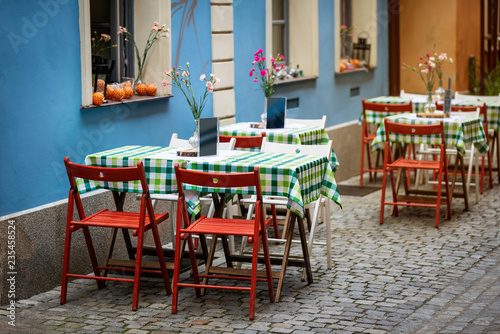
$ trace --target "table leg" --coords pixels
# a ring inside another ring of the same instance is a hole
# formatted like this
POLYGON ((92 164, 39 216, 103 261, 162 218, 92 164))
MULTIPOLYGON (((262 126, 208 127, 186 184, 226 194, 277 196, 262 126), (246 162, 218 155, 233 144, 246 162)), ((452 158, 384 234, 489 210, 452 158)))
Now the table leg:
POLYGON ((310 260, 308 250, 307 241, 305 233, 305 229, 301 218, 296 214, 292 212, 290 215, 290 219, 287 221, 286 225, 288 225, 287 231, 287 235, 284 254, 283 257, 275 299, 276 302, 279 301, 282 291, 291 247, 292 243, 293 235, 294 228, 296 220, 298 220, 299 228, 299 233, 301 241, 302 251, 304 259, 304 264, 306 272, 308 284, 311 284, 313 281, 312 272, 310 264, 310 260))

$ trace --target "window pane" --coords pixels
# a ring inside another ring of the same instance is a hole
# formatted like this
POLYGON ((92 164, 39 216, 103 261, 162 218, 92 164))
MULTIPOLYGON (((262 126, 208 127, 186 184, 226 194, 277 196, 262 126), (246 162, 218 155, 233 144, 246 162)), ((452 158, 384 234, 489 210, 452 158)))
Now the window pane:
POLYGON ((273 0, 272 3, 272 20, 284 20, 284 0, 273 0))
POLYGON ((273 57, 276 53, 285 54, 284 35, 284 26, 282 25, 273 25, 272 30, 272 38, 273 44, 272 49, 272 53, 273 57))

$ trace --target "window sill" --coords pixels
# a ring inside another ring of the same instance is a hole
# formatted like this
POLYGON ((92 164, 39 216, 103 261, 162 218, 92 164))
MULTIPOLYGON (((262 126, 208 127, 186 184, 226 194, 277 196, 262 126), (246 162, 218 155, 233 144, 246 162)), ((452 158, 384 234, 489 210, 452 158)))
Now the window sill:
POLYGON ((347 69, 341 72, 335 72, 335 75, 344 75, 354 73, 364 72, 369 73, 367 72, 372 71, 376 69, 376 67, 371 67, 367 68, 357 68, 349 70, 347 70, 347 69))
POLYGON ((120 101, 108 100, 106 100, 104 104, 99 105, 95 105, 81 106, 81 109, 91 109, 108 107, 127 104, 134 103, 150 101, 155 100, 164 99, 173 97, 173 94, 165 94, 167 95, 155 96, 142 96, 134 95, 129 99, 124 99, 120 101))
POLYGON ((277 85, 282 85, 292 83, 307 81, 314 80, 318 79, 318 76, 302 76, 300 77, 287 79, 279 80, 274 84, 277 85))

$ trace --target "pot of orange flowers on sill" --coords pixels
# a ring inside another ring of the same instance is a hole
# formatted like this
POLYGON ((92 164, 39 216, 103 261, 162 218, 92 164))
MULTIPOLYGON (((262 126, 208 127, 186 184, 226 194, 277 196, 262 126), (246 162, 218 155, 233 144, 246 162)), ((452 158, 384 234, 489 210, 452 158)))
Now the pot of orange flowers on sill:
POLYGON ((427 101, 424 106, 424 112, 430 114, 434 113, 436 109, 436 105, 433 100, 432 95, 432 91, 437 74, 437 67, 436 56, 431 56, 428 52, 425 58, 421 56, 420 59, 421 62, 418 63, 417 68, 408 65, 403 63, 401 68, 411 70, 417 74, 424 84, 427 91, 427 101))
POLYGON ((220 83, 220 79, 216 78, 213 73, 208 77, 203 73, 199 78, 200 81, 204 82, 205 90, 199 99, 196 98, 191 80, 191 75, 189 65, 189 63, 186 63, 186 70, 180 66, 176 67, 164 72, 171 80, 170 84, 167 79, 162 81, 162 85, 165 86, 170 85, 177 88, 182 92, 186 99, 195 121, 195 128, 193 134, 188 140, 192 150, 198 151, 198 145, 199 141, 198 134, 198 122, 206 103, 209 94, 213 92, 215 85, 220 83))
MULTIPOLYGON (((263 54, 263 49, 259 49, 254 55, 254 60, 252 63, 253 66, 249 74, 253 79, 254 82, 260 82, 260 89, 264 92, 265 98, 265 109, 261 116, 261 118, 264 128, 267 128, 267 108, 273 104, 278 102, 270 100, 275 91, 274 86, 278 79, 278 72, 287 67, 283 64, 279 65, 278 62, 284 61, 284 56, 278 53, 276 57, 270 57, 271 68, 266 68, 266 58, 263 54)), ((285 99, 285 109, 286 107, 286 97, 280 98, 281 99, 285 99)))
MULTIPOLYGON (((133 35, 124 27, 119 26, 118 35, 125 35, 125 41, 129 42, 133 44, 135 49, 138 72, 135 81, 136 94, 140 95, 144 95, 149 94, 153 89, 152 84, 148 87, 144 81, 144 68, 147 58, 149 52, 156 42, 163 38, 169 38, 169 30, 165 24, 161 25, 155 21, 153 26, 150 31, 146 43, 144 51, 142 57, 141 56, 133 35)), ((156 87, 154 87, 155 93, 156 91, 156 87)))

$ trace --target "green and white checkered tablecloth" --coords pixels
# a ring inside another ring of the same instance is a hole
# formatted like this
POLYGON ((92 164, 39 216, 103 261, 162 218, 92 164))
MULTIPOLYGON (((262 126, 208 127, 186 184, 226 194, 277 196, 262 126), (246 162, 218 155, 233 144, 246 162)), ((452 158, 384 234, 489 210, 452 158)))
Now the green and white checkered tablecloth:
MULTIPOLYGON (((328 134, 324 128, 312 126, 307 126, 279 129, 258 129, 250 127, 250 123, 240 122, 241 123, 232 124, 221 127, 219 131, 220 135, 237 136, 257 136, 264 133, 266 136, 268 141, 272 142, 288 144, 315 145, 322 144, 327 144, 329 140, 328 134)), ((330 159, 334 167, 335 172, 340 164, 333 150, 332 151, 330 159)))
MULTIPOLYGON (((486 102, 488 123, 488 128, 496 131, 500 131, 500 102, 486 102)), ((453 105, 465 106, 478 105, 482 105, 482 103, 474 100, 464 100, 458 101, 453 103, 453 105)))
MULTIPOLYGON (((322 194, 331 199, 340 206, 342 206, 336 183, 332 164, 324 156, 297 155, 256 152, 239 152, 235 155, 213 159, 205 159, 197 158, 190 161, 189 158, 178 157, 173 154, 176 148, 145 146, 127 146, 94 154, 86 157, 85 164, 91 166, 112 167, 135 166, 139 160, 144 162, 145 171, 151 193, 177 193, 177 185, 173 166, 177 161, 182 166, 191 170, 223 172, 240 172, 253 171, 254 166, 258 166, 260 171, 263 195, 284 196, 288 198, 288 208, 302 217, 304 216, 304 205, 316 200, 322 194)), ((122 183, 101 183, 78 180, 79 191, 83 192, 94 189, 103 188, 117 191, 136 192, 141 191, 140 184, 134 182, 122 183)), ((230 190, 224 189, 195 189, 199 191, 247 193, 252 195, 252 189, 243 189, 230 190)), ((198 213, 194 209, 192 213, 198 213)))
MULTIPOLYGON (((407 98, 403 98, 395 96, 381 96, 373 98, 365 100, 368 102, 392 104, 407 103, 411 100, 407 98)), ((384 118, 394 115, 394 113, 388 112, 375 112, 367 110, 366 113, 366 122, 370 124, 378 124, 382 123, 384 118)), ((412 101, 412 111, 415 113, 422 112, 425 102, 418 102, 412 101)), ((362 111, 358 119, 358 122, 361 126, 363 119, 363 114, 362 111)))
MULTIPOLYGON (((405 114, 403 115, 395 115, 387 117, 390 121, 402 124, 435 124, 442 120, 444 121, 445 141, 447 146, 455 146, 460 154, 464 156, 465 150, 465 144, 473 143, 480 153, 485 153, 489 150, 482 124, 481 119, 472 117, 466 118, 455 118, 433 119, 416 117, 416 114, 405 114)), ((407 143, 421 144, 422 143, 432 145, 440 144, 437 136, 426 136, 418 139, 411 136, 391 135, 391 140, 407 143)), ((385 142, 385 129, 382 122, 372 143, 371 148, 373 150, 383 149, 385 142)))

